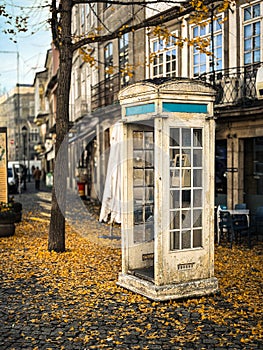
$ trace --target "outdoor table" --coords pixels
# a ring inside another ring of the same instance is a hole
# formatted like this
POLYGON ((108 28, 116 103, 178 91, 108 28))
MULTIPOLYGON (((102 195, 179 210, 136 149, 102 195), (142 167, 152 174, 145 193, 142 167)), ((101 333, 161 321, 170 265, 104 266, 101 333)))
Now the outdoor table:
POLYGON ((220 216, 220 212, 229 212, 231 216, 236 215, 245 215, 247 216, 248 228, 250 224, 250 217, 249 219, 250 213, 249 209, 220 209, 220 206, 217 211, 217 242, 219 245, 220 241, 220 231, 219 226, 220 216))

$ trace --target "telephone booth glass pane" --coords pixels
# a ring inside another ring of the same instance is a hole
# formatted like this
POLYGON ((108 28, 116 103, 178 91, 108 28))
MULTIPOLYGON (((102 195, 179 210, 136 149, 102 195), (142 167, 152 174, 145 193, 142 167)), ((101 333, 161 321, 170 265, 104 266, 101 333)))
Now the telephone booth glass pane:
POLYGON ((134 211, 133 215, 134 219, 134 243, 140 243, 153 240, 154 236, 154 223, 153 219, 154 209, 154 137, 153 131, 133 131, 133 189, 134 211))
POLYGON ((170 128, 170 140, 169 144, 170 166, 170 232, 170 249, 175 250, 190 249, 202 247, 202 227, 203 195, 203 132, 202 128, 185 128, 170 128))

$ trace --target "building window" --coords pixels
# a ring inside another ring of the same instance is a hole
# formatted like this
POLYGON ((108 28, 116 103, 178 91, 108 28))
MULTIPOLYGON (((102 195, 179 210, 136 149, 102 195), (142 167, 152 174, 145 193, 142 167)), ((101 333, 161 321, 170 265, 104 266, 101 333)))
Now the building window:
POLYGON ((260 51, 261 47, 260 42, 262 39, 261 31, 262 19, 262 11, 259 3, 253 5, 245 7, 243 13, 244 46, 244 64, 246 65, 256 63, 261 61, 261 55, 260 51))
MULTIPOLYGON (((212 45, 211 40, 214 40, 214 70, 223 70, 223 52, 222 29, 222 18, 220 17, 213 21, 213 28, 214 34, 212 39, 211 34, 211 30, 212 28, 211 23, 204 26, 193 26, 193 39, 201 38, 201 40, 206 40, 204 39, 210 40, 210 44, 207 51, 212 51, 212 45)), ((198 45, 194 45, 193 50, 193 76, 195 77, 200 75, 206 72, 212 71, 213 67, 212 68, 212 63, 211 56, 206 54, 207 53, 202 52, 198 49, 198 45)))
POLYGON ((169 147, 170 159, 170 196, 169 200, 170 214, 170 250, 180 250, 198 248, 202 247, 202 239, 203 225, 202 221, 203 205, 203 130, 200 128, 170 128, 170 143, 169 147))
POLYGON ((176 77, 178 69, 177 68, 177 49, 175 43, 175 38, 170 36, 169 43, 162 39, 156 39, 151 41, 151 78, 160 77, 176 77))
POLYGON ((129 80, 129 54, 128 50, 129 46, 128 37, 128 32, 120 37, 119 40, 119 67, 121 74, 121 86, 124 86, 128 84, 129 80))
POLYGON ((104 57, 105 65, 105 79, 110 79, 112 77, 113 71, 113 45, 114 44, 110 43, 106 45, 105 50, 105 59, 104 57))

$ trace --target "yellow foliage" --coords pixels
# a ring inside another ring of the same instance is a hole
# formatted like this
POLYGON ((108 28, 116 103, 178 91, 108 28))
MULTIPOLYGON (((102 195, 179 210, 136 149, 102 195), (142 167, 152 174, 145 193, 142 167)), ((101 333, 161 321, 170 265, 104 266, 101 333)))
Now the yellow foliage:
POLYGON ((79 53, 82 58, 84 62, 88 63, 91 67, 95 66, 95 58, 88 52, 91 52, 91 49, 86 50, 82 48, 80 48, 79 51, 79 53))
MULTIPOLYGON (((68 332, 59 331, 47 337, 47 346, 52 347, 52 342, 62 342, 65 336, 71 340, 73 349, 75 340, 88 349, 121 348, 126 338, 134 334, 141 340, 148 341, 150 349, 156 340, 169 339, 167 346, 183 348, 185 343, 192 342, 196 344, 203 335, 203 329, 209 319, 209 324, 231 329, 232 333, 218 337, 217 346, 222 348, 235 347, 239 340, 239 348, 253 348, 253 344, 262 340, 262 292, 261 285, 263 276, 262 267, 262 243, 252 249, 235 245, 232 250, 223 246, 215 248, 215 274, 219 281, 220 295, 189 299, 184 301, 152 302, 142 296, 123 289, 116 284, 121 266, 121 252, 119 248, 113 248, 94 238, 98 233, 97 223, 92 224, 85 230, 90 233, 85 236, 73 230, 71 226, 66 226, 67 250, 63 255, 47 251, 48 225, 46 221, 35 221, 31 217, 37 217, 36 213, 30 213, 21 224, 17 224, 15 236, 0 239, 1 263, 1 283, 5 288, 16 286, 23 301, 22 306, 13 311, 16 300, 11 299, 8 308, 10 317, 15 317, 16 323, 25 326, 25 313, 29 325, 37 327, 56 322, 68 324, 68 332), (100 324, 106 324, 109 332, 102 332, 100 324), (24 287, 19 290, 22 280, 24 287), (31 312, 35 309, 39 312, 31 312)), ((23 337, 34 341, 31 334, 23 326, 23 337)), ((147 348, 144 343, 139 349, 147 348)), ((64 349, 56 344, 54 348, 64 349)))

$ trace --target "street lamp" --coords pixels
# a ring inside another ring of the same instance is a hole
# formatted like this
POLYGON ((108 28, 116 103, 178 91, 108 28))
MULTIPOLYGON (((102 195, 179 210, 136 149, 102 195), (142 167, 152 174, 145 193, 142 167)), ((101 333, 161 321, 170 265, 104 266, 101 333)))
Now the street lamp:
POLYGON ((26 167, 25 163, 26 153, 26 142, 27 132, 27 128, 28 127, 24 126, 22 128, 23 145, 23 155, 24 167, 23 176, 24 190, 26 190, 26 167))

